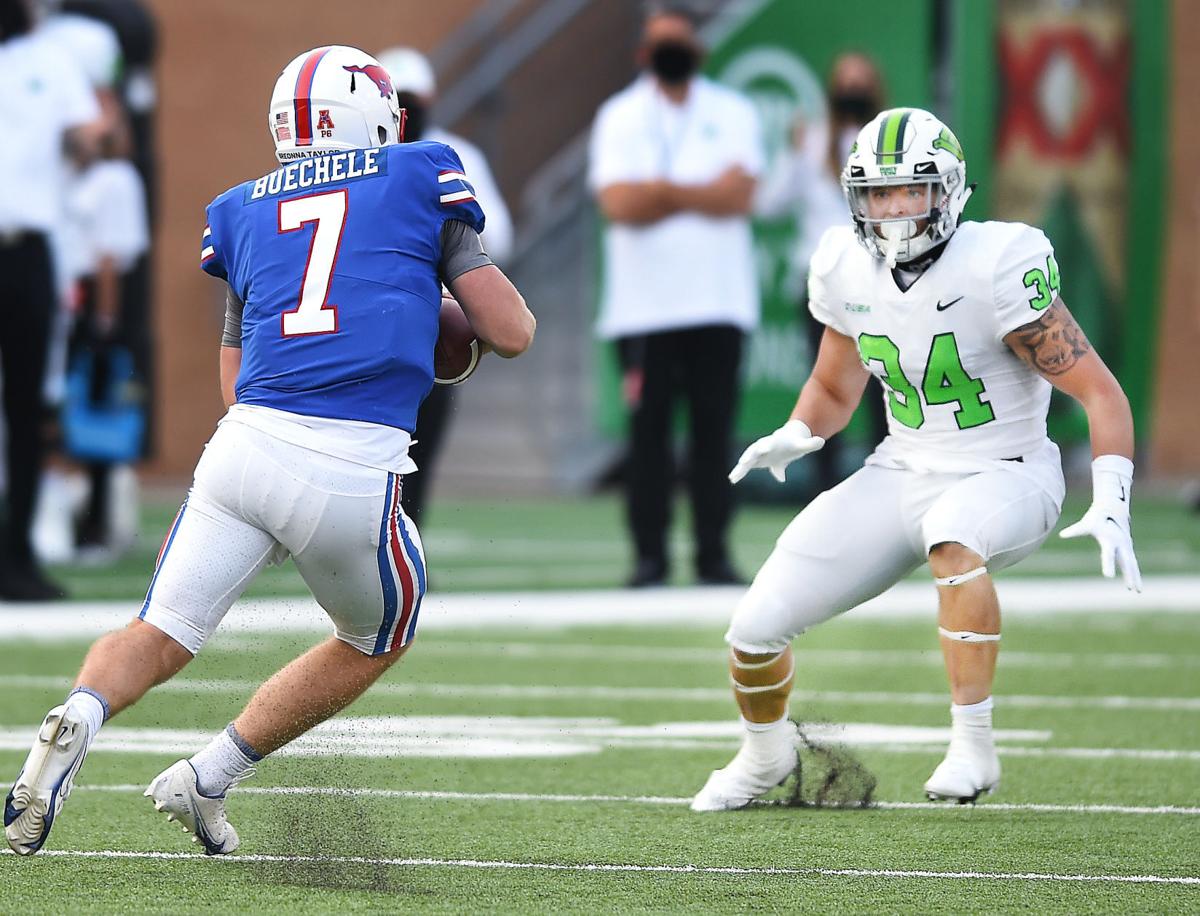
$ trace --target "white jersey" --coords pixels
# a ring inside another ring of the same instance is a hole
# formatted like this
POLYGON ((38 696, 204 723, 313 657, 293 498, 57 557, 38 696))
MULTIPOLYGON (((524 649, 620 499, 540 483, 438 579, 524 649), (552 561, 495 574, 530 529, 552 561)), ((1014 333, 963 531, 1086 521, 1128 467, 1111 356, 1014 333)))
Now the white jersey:
POLYGON ((1020 223, 966 222, 957 229, 939 259, 905 291, 900 290, 885 263, 862 248, 849 225, 828 230, 812 260, 809 282, 810 311, 817 320, 856 341, 863 364, 883 383, 889 433, 867 464, 924 471, 982 471, 999 460, 1057 459, 1057 451, 1047 438, 1045 424, 1052 387, 1002 342, 1006 334, 1039 318, 1058 296, 1059 275, 1051 244, 1042 231, 1020 223))

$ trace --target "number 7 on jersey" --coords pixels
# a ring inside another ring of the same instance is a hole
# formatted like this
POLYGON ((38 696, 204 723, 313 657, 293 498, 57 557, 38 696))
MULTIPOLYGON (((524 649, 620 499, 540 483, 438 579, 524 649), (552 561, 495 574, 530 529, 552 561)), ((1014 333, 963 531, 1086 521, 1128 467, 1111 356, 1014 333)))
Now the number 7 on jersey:
POLYGON ((338 329, 338 308, 327 302, 332 273, 334 269, 346 220, 348 191, 343 190, 283 200, 278 203, 278 230, 280 234, 298 230, 311 223, 315 226, 311 240, 297 308, 281 313, 281 334, 286 337, 336 333, 338 329))

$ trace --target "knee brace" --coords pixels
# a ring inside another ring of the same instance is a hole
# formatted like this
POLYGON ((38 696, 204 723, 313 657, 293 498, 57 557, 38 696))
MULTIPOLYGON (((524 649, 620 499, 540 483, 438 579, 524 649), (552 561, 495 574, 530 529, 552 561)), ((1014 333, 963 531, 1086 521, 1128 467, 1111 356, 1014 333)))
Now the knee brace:
POLYGON ((786 649, 765 660, 756 662, 747 662, 740 659, 735 651, 730 651, 730 660, 732 669, 731 682, 736 692, 748 694, 765 693, 779 690, 789 684, 794 675, 794 658, 786 649), (759 683, 745 683, 738 677, 744 673, 748 681, 768 680, 773 682, 763 684, 759 683), (779 679, 781 661, 787 654, 786 673, 779 679))
POLYGON ((986 566, 981 566, 963 573, 942 577, 935 577, 934 581, 935 585, 945 587, 951 587, 961 585, 988 574, 988 570, 986 566))

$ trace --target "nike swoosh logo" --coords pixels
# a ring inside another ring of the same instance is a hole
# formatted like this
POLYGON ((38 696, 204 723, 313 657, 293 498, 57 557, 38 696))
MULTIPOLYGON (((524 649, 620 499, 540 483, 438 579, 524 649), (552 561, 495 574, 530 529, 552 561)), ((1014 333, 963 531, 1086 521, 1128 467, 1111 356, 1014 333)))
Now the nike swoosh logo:
POLYGON ((943 305, 939 299, 936 305, 936 310, 940 312, 950 308, 952 306, 964 298, 964 296, 960 296, 943 305))
POLYGON ((1121 502, 1126 502, 1126 493, 1122 484, 1121 490, 1121 494, 1119 498, 1121 502))

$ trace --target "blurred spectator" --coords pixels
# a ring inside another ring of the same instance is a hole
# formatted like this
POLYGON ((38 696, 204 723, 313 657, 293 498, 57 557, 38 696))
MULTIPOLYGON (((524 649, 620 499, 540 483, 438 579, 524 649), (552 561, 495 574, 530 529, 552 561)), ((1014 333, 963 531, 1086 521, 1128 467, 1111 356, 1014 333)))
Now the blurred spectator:
POLYGON ((86 155, 96 145, 98 106, 81 69, 43 34, 33 32, 30 8, 24 0, 0 0, 0 122, 6 127, 6 142, 0 146, 0 177, 5 191, 0 197, 0 299, 5 305, 5 319, 0 325, 0 364, 6 437, 7 513, 0 531, 0 597, 9 600, 51 600, 62 597, 62 590, 45 578, 33 555, 30 533, 43 453, 43 388, 56 299, 49 237, 63 213, 60 152, 66 142, 86 155))
MULTIPOLYGON (((116 92, 116 83, 122 68, 121 50, 116 34, 108 25, 86 17, 54 11, 38 22, 38 34, 53 43, 82 70, 100 106, 102 125, 119 117, 120 105, 116 92)), ((50 367, 47 376, 46 396, 51 404, 59 404, 63 396, 66 342, 70 321, 69 311, 77 275, 73 265, 78 259, 68 244, 65 220, 59 220, 51 234, 56 283, 61 306, 51 346, 50 367)), ((60 181, 65 190, 73 180, 79 168, 87 164, 65 150, 60 158, 60 181)), ((43 8, 54 7, 43 0, 43 8)))
MULTIPOLYGON (((380 53, 378 59, 391 76, 400 107, 406 110, 404 141, 431 140, 449 145, 457 151, 486 219, 486 226, 481 236, 482 242, 493 261, 500 267, 506 267, 512 252, 513 227, 510 215, 482 151, 465 139, 433 125, 430 119, 436 91, 435 75, 429 61, 419 52, 411 48, 394 47, 380 53)), ((433 468, 445 434, 454 397, 454 386, 435 385, 421 406, 410 454, 419 470, 404 477, 402 504, 408 515, 419 525, 428 498, 433 468)))
POLYGON ((123 339, 134 359, 140 382, 145 388, 146 433, 143 440, 142 457, 150 456, 154 441, 155 332, 152 302, 153 232, 156 221, 157 204, 155 118, 158 96, 154 73, 158 44, 156 19, 144 0, 62 0, 61 9, 64 14, 75 14, 104 24, 113 30, 119 43, 121 63, 114 86, 128 127, 131 143, 130 158, 141 175, 151 233, 150 247, 138 258, 123 279, 123 339))
MULTIPOLYGON (((40 7, 46 14, 37 25, 39 34, 56 45, 81 68, 100 105, 103 123, 109 124, 120 117, 120 104, 115 87, 123 66, 120 45, 112 27, 88 17, 61 12, 57 3, 42 0, 40 7)), ((47 425, 47 460, 42 470, 32 531, 34 554, 44 563, 70 562, 75 556, 75 517, 87 498, 87 483, 82 477, 70 474, 61 459, 59 427, 55 422, 47 425)), ((81 274, 90 272, 80 262, 86 259, 78 238, 72 238, 70 213, 65 212, 50 235, 58 300, 44 389, 47 404, 57 412, 61 411, 66 393, 68 344, 81 274)), ((60 164, 65 203, 69 204, 71 189, 81 169, 88 167, 64 151, 60 164)))
POLYGON ((627 514, 637 558, 630 587, 663 584, 670 572, 667 544, 674 477, 672 424, 677 396, 683 394, 689 415, 689 486, 696 543, 695 566, 701 583, 739 583, 728 553, 727 537, 733 506, 728 474, 744 334, 758 324, 759 299, 748 213, 764 156, 756 110, 746 98, 697 74, 704 54, 688 9, 670 4, 654 4, 646 16, 638 60, 646 73, 601 106, 592 131, 588 180, 605 218, 604 278, 598 333, 616 342, 623 371, 623 389, 631 414, 631 442, 626 474, 627 514))
POLYGON ((157 102, 157 90, 153 71, 157 53, 157 28, 155 18, 143 0, 62 0, 61 9, 64 14, 73 14, 103 23, 112 29, 119 43, 121 65, 114 81, 115 90, 121 101, 128 119, 132 143, 131 159, 144 180, 151 223, 154 222, 156 191, 155 183, 156 149, 154 138, 154 114, 157 102))
POLYGON ((146 205, 142 178, 128 157, 127 131, 119 114, 109 121, 102 158, 79 171, 69 187, 67 206, 70 246, 76 257, 80 293, 71 338, 70 372, 64 419, 67 453, 84 464, 88 478, 88 498, 77 529, 77 544, 86 554, 108 556, 131 545, 136 531, 136 482, 129 463, 141 456, 146 383, 134 350, 142 332, 136 311, 127 307, 134 289, 129 277, 149 244, 146 205))
MULTIPOLYGON (((755 213, 769 218, 795 212, 799 223, 798 241, 792 263, 792 276, 807 278, 809 263, 825 230, 845 223, 850 213, 840 184, 840 175, 859 130, 885 107, 883 80, 873 60, 863 52, 849 51, 836 56, 830 70, 826 97, 827 120, 811 123, 799 117, 793 125, 790 148, 778 157, 756 194, 755 213)), ((817 478, 811 489, 815 494, 832 488, 846 476, 842 468, 843 439, 837 436, 811 458, 817 478)), ((869 422, 869 446, 875 446, 887 433, 882 394, 876 390, 876 395, 863 398, 869 422)), ((800 318, 806 327, 811 353, 815 356, 825 327, 808 315, 806 282, 796 288, 800 318)))

